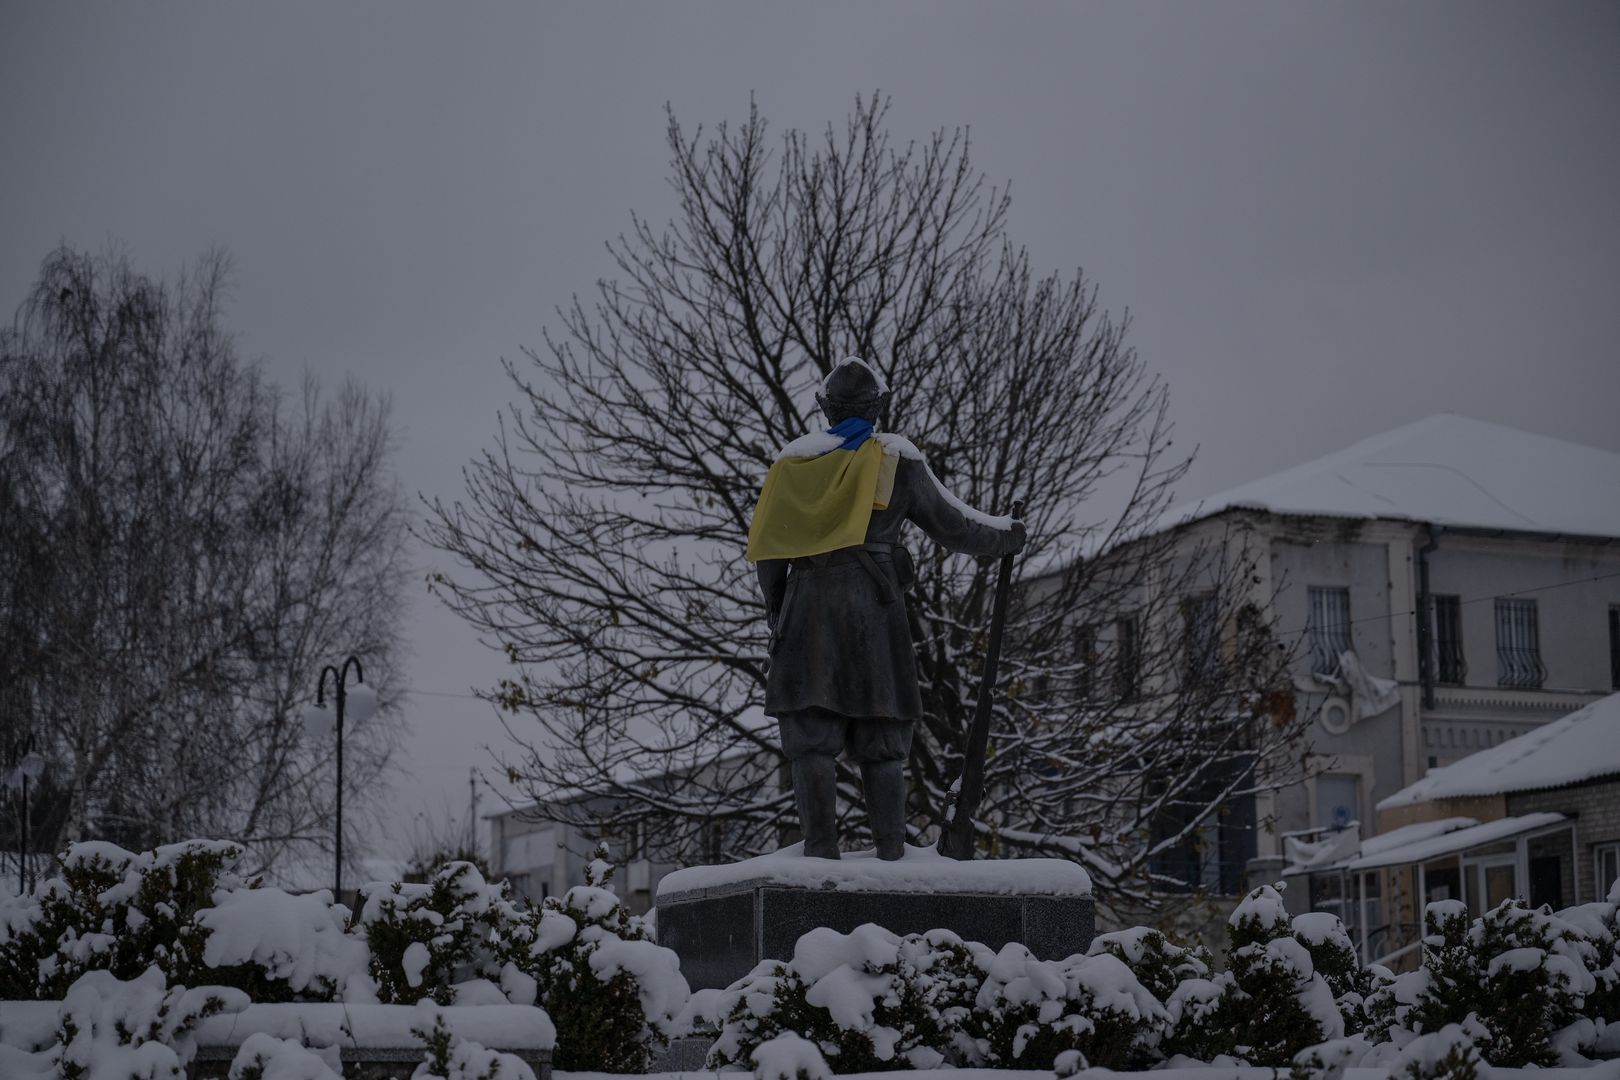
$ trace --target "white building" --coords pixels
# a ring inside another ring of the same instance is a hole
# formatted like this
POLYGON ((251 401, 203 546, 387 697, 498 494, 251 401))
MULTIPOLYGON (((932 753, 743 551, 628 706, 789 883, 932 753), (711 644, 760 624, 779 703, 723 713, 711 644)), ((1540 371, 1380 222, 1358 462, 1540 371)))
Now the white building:
POLYGON ((1302 859, 1310 844, 1348 827, 1375 833, 1375 806, 1434 769, 1533 729, 1620 688, 1620 454, 1451 415, 1439 415, 1365 440, 1339 452, 1213 496, 1176 514, 1179 545, 1239 533, 1257 564, 1253 598, 1267 607, 1283 640, 1301 639, 1294 673, 1300 711, 1316 717, 1309 733, 1309 780, 1257 801, 1250 881, 1274 881, 1286 864, 1290 839, 1302 859))

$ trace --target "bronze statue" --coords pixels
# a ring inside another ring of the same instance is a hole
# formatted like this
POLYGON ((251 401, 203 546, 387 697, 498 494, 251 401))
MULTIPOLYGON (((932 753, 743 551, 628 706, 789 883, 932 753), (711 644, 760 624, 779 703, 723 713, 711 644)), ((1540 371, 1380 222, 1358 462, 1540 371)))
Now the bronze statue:
POLYGON ((911 559, 900 543, 903 524, 910 521, 952 552, 999 557, 1022 549, 1026 537, 1022 522, 987 517, 945 493, 914 446, 900 437, 875 432, 887 414, 890 392, 866 362, 851 356, 832 369, 817 399, 831 428, 798 440, 783 451, 766 482, 750 533, 749 557, 755 560, 772 634, 764 711, 779 721, 783 750, 789 760, 806 855, 834 859, 840 856, 836 819, 836 758, 841 752, 860 765, 863 795, 879 859, 896 860, 904 855, 906 790, 903 770, 922 703, 904 595, 913 577, 911 559))

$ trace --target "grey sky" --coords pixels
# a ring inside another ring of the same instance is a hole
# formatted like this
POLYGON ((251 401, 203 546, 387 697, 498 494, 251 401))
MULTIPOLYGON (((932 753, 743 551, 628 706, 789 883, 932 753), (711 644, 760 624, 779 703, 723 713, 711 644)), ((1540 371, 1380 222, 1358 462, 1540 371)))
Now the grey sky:
MULTIPOLYGON (((496 413, 511 397, 498 360, 538 341, 554 307, 610 269, 601 242, 625 228, 630 210, 667 218, 663 103, 690 125, 744 115, 751 91, 777 130, 843 120, 857 92, 891 92, 896 136, 970 124, 980 168, 1014 187, 1013 232, 1048 269, 1084 267, 1110 309, 1131 308, 1134 346, 1170 383, 1179 436, 1203 449, 1183 494, 1204 495, 1436 411, 1454 411, 1620 451, 1620 137, 1620 6, 1612 3, 1020 3, 385 5, 11 4, 0 10, 0 304, 10 312, 50 247, 123 241, 140 264, 166 273, 211 243, 228 247, 239 267, 231 319, 246 349, 289 386, 305 365, 333 383, 348 374, 393 393, 403 437, 397 464, 409 489, 455 496, 461 464, 490 442, 496 413)), ((395 797, 398 816, 460 804, 480 745, 505 738, 481 704, 425 695, 412 702, 411 781, 395 797)), ((415 610, 413 686, 448 692, 493 680, 502 664, 423 596, 415 610)))

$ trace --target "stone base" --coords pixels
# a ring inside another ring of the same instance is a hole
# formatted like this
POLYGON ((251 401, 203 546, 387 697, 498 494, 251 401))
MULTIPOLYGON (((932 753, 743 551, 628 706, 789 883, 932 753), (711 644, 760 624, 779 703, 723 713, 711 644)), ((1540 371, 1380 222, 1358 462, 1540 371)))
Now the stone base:
POLYGON ((694 990, 729 986, 765 959, 789 960, 800 936, 822 926, 844 933, 872 922, 902 935, 942 928, 995 949, 1017 941, 1041 959, 1059 959, 1087 949, 1093 934, 1093 906, 1084 872, 1061 862, 1057 874, 1048 865, 1058 860, 988 860, 965 864, 933 859, 913 847, 890 874, 874 873, 870 859, 812 860, 797 856, 785 864, 782 853, 753 861, 763 873, 750 877, 744 863, 731 875, 716 872, 726 868, 696 868, 667 877, 657 899, 658 941, 678 954, 683 975, 694 990), (683 877, 704 886, 690 889, 667 888, 683 877), (999 888, 986 887, 996 877, 1004 883, 999 888), (1065 882, 1065 866, 1076 875, 1065 882))

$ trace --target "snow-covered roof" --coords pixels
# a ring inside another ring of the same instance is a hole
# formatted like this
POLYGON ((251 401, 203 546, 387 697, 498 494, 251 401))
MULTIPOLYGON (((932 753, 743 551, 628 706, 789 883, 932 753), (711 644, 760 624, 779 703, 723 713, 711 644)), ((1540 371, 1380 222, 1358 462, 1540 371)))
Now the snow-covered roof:
POLYGON ((1429 771, 1422 779, 1379 802, 1380 810, 1441 799, 1491 795, 1559 787, 1620 773, 1620 692, 1595 701, 1564 717, 1455 762, 1429 771))
POLYGON ((1427 861, 1463 852, 1555 826, 1568 820, 1565 815, 1553 812, 1536 812, 1526 815, 1503 818, 1386 847, 1381 850, 1349 860, 1335 868, 1351 873, 1427 861))
POLYGON ((1363 440, 1343 450, 1176 508, 1164 520, 1179 525, 1235 508, 1258 509, 1278 514, 1407 520, 1450 526, 1598 537, 1620 537, 1620 454, 1453 414, 1438 414, 1363 440))

